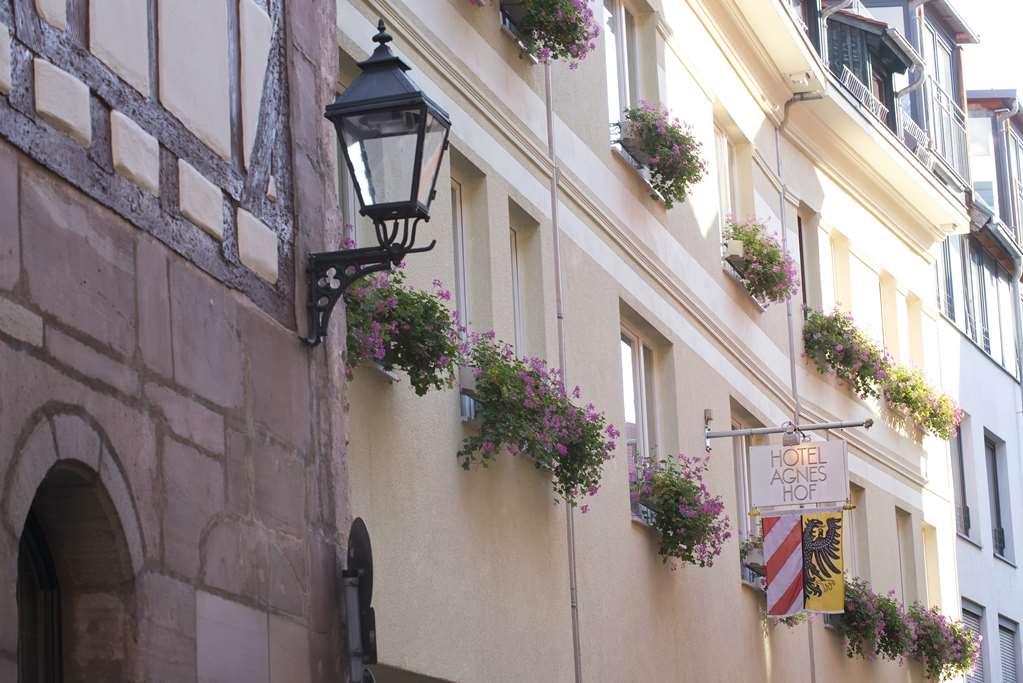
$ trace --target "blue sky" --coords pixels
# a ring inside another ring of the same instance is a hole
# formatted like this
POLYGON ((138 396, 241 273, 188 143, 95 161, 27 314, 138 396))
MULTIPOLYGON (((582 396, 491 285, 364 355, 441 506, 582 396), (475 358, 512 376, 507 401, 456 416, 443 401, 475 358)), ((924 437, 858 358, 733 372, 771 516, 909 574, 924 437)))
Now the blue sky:
POLYGON ((1023 0, 957 0, 956 6, 973 29, 981 37, 981 45, 967 46, 964 56, 964 65, 967 88, 972 89, 1018 89, 1023 96, 1023 51, 1020 46, 1023 41, 1023 0))

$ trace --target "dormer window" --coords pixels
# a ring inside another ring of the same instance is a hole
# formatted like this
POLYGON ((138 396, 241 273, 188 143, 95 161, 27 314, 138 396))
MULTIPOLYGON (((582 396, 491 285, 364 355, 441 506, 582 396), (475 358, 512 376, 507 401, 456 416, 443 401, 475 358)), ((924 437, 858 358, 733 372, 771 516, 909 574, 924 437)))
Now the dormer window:
POLYGON ((828 23, 828 57, 830 67, 868 112, 894 131, 898 131, 898 113, 895 98, 894 74, 906 73, 913 63, 912 49, 899 32, 878 20, 844 11, 839 11, 831 17, 828 23))

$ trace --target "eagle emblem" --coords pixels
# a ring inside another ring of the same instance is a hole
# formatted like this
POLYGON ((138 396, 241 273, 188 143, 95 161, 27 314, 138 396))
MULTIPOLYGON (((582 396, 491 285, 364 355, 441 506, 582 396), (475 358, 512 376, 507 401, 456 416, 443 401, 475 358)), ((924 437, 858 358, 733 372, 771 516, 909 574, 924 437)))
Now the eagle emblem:
POLYGON ((803 531, 802 542, 804 596, 822 597, 834 577, 842 574, 837 564, 841 559, 840 550, 842 519, 838 517, 827 518, 826 530, 823 519, 809 519, 803 531))

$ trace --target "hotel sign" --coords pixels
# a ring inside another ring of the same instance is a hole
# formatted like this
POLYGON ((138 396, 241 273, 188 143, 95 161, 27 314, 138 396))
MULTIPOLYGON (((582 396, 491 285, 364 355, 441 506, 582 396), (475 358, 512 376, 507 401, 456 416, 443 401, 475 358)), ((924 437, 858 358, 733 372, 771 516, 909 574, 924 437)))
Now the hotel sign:
POLYGON ((846 502, 849 494, 847 444, 844 440, 822 442, 807 442, 791 446, 774 445, 751 447, 749 458, 749 465, 751 489, 751 503, 753 507, 786 507, 822 503, 846 502))

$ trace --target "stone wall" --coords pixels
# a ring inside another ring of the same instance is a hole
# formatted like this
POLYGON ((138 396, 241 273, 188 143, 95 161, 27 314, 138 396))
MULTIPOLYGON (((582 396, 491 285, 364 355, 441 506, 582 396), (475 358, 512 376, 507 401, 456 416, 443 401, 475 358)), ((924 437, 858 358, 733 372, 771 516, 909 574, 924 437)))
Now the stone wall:
POLYGON ((293 0, 0 0, 0 180, 0 681, 16 680, 18 637, 18 543, 30 508, 52 530, 93 541, 60 548, 56 568, 73 599, 64 608, 66 680, 261 681, 343 680, 338 585, 347 527, 344 394, 336 325, 331 344, 312 353, 302 343, 303 252, 329 245, 338 233, 330 145, 336 144, 320 113, 331 95, 336 62, 334 3, 293 0), (76 531, 73 505, 62 516, 39 491, 61 488, 53 472, 75 471, 75 485, 94 486, 110 530, 76 531), (91 557, 121 547, 127 578, 113 587, 77 588, 91 557))

